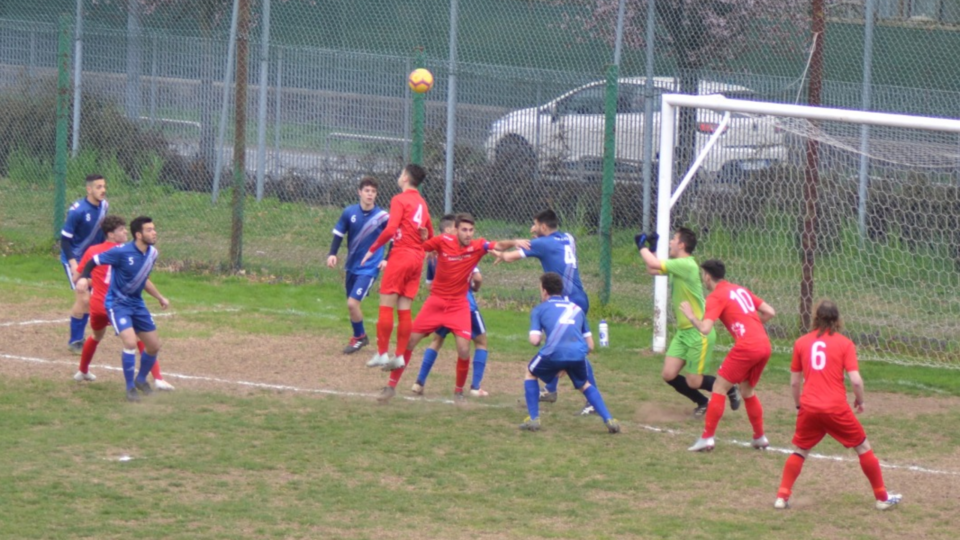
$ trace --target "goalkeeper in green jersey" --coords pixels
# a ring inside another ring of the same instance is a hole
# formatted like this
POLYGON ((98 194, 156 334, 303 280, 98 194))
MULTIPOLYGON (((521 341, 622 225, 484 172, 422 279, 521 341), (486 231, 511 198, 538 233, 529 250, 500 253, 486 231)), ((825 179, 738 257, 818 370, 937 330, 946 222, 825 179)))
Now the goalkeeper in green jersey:
MULTIPOLYGON (((677 324, 677 330, 671 341, 665 356, 661 375, 664 381, 680 393, 695 403, 694 416, 699 418, 705 414, 709 399, 700 390, 712 391, 715 377, 706 373, 715 371, 716 367, 713 362, 713 352, 716 336, 713 330, 706 336, 702 335, 681 312, 679 307, 682 302, 688 302, 698 316, 703 317, 705 302, 698 264, 692 256, 697 244, 696 234, 688 228, 679 228, 669 242, 669 259, 661 261, 655 253, 658 238, 656 234, 640 234, 635 237, 636 244, 650 275, 667 275, 669 279, 672 303, 677 324), (686 375, 681 375, 681 371, 685 371, 686 375)), ((735 386, 729 393, 731 408, 736 411, 741 405, 739 389, 735 386)))

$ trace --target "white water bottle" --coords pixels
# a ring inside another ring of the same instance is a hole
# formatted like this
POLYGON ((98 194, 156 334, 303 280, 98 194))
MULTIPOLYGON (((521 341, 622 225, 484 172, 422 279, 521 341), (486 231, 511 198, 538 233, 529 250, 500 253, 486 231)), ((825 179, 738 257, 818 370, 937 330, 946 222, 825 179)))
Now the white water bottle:
POLYGON ((606 320, 601 320, 599 324, 599 342, 601 347, 609 347, 609 336, 608 325, 606 320))

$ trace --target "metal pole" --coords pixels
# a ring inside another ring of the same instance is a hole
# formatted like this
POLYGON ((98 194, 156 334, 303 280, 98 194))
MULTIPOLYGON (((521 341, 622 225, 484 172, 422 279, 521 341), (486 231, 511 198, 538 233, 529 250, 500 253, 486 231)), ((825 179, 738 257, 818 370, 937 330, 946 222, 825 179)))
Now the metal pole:
POLYGON ((82 57, 83 59, 82 49, 83 25, 83 0, 77 0, 76 13, 75 40, 74 67, 73 119, 71 151, 71 156, 76 158, 79 148, 79 135, 81 119, 82 57))
POLYGON ((157 100, 158 94, 158 39, 155 34, 152 39, 151 77, 150 106, 150 110, 149 114, 151 126, 155 125, 156 119, 157 100))
POLYGON ((446 214, 452 212, 453 189, 456 124, 456 116, 455 112, 457 100, 456 88, 457 82, 457 46, 458 14, 458 0, 451 0, 450 9, 449 73, 447 103, 446 147, 445 152, 445 177, 444 210, 446 214))
POLYGON ((643 161, 642 165, 643 187, 643 214, 641 228, 645 231, 650 230, 651 224, 651 200, 653 165, 654 158, 653 153, 653 106, 655 97, 654 92, 655 22, 655 0, 647 0, 646 36, 645 40, 646 54, 646 72, 643 126, 643 161))
MULTIPOLYGON (((801 237, 802 252, 801 256, 802 272, 799 303, 800 329, 801 333, 810 328, 813 298, 815 289, 814 275, 817 244, 818 220, 819 142, 813 137, 807 139, 805 177, 803 192, 804 204, 804 216, 801 237)), ((813 0, 812 33, 817 37, 810 63, 810 80, 808 90, 808 104, 812 106, 820 106, 823 77, 823 65, 825 22, 825 11, 824 0, 813 0)))
MULTIPOLYGON (((410 161, 415 164, 422 165, 423 159, 423 154, 425 123, 425 94, 413 92, 413 120, 412 151, 410 161)), ((424 67, 424 53, 422 48, 417 50, 416 59, 416 68, 424 67)))
POLYGON ((65 219, 66 195, 67 143, 67 131, 69 98, 69 43, 71 22, 68 15, 62 15, 59 22, 57 67, 58 67, 56 113, 55 156, 54 170, 55 174, 55 192, 53 206, 53 228, 54 238, 59 238, 65 219))
POLYGON ((621 61, 622 43, 625 12, 625 0, 619 0, 618 7, 618 13, 616 27, 614 57, 614 64, 619 68, 621 61))
MULTIPOLYGON (((660 122, 660 156, 658 178, 658 198, 656 231, 662 240, 658 242, 656 254, 660 260, 666 260, 668 256, 668 243, 670 223, 670 201, 673 177, 675 129, 676 125, 676 108, 664 98, 662 99, 660 122)), ((668 279, 666 275, 654 277, 654 286, 653 343, 652 347, 654 353, 663 353, 666 349, 668 301, 668 279)))
POLYGON ((269 43, 270 21, 270 0, 263 0, 262 25, 263 29, 261 37, 260 58, 260 77, 258 123, 256 200, 261 201, 263 197, 266 162, 266 135, 267 113, 267 89, 269 82, 269 43))
POLYGON ((618 102, 619 69, 621 57, 625 7, 625 0, 619 0, 614 53, 614 63, 608 67, 606 79, 602 185, 600 217, 600 270, 601 280, 600 301, 603 306, 609 303, 612 279, 612 200, 614 189, 616 158, 616 125, 618 102))
MULTIPOLYGON (((873 42, 874 38, 876 0, 866 0, 865 30, 864 45, 863 74, 862 99, 862 110, 867 111, 871 108, 873 42)), ((866 223, 868 191, 869 152, 870 146, 869 141, 870 127, 864 123, 861 128, 859 181, 858 202, 858 221, 861 243, 867 239, 867 227, 866 223)))
POLYGON ((223 86, 223 95, 217 144, 217 154, 212 191, 212 203, 216 204, 219 193, 219 187, 223 164, 223 154, 225 142, 227 118, 229 110, 230 85, 233 73, 239 5, 239 0, 234 0, 233 5, 227 58, 223 86))
POLYGON ((281 122, 282 118, 281 109, 281 104, 283 61, 283 49, 278 47, 278 52, 275 89, 274 138, 274 168, 275 174, 280 174, 282 164, 280 154, 281 130, 281 122))
MULTIPOLYGON (((411 154, 411 144, 408 140, 407 135, 411 133, 411 96, 411 92, 408 85, 404 85, 405 93, 405 98, 403 102, 403 131, 404 135, 403 152, 403 160, 404 164, 409 163, 411 154)), ((409 58, 406 59, 406 69, 405 73, 411 73, 411 63, 409 58)))
POLYGON ((247 72, 250 17, 250 0, 237 0, 240 5, 237 31, 235 100, 233 172, 231 239, 229 255, 232 271, 240 271, 242 267, 242 259, 246 174, 246 117, 248 78, 247 72))
POLYGON ((133 120, 139 119, 141 108, 141 74, 142 70, 141 61, 142 48, 141 43, 140 6, 140 0, 128 0, 127 9, 127 37, 125 102, 127 117, 133 120))

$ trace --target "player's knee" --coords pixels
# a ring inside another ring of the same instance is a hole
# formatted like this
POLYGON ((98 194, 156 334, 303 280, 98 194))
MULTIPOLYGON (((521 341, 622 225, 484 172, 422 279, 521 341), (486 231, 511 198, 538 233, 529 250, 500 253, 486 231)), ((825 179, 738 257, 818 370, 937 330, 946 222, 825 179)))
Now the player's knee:
POLYGON ((588 381, 584 381, 582 385, 578 388, 576 388, 579 392, 585 393, 591 386, 589 382, 588 381))

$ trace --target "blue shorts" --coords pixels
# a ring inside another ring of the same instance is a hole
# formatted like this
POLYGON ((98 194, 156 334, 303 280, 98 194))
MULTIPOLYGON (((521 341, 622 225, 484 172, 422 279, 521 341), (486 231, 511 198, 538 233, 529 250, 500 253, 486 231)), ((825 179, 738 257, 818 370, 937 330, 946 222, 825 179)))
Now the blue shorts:
MULTIPOLYGON (((471 312, 471 340, 475 340, 477 337, 486 333, 485 325, 482 316, 478 310, 471 312)), ((451 331, 445 327, 440 327, 435 333, 442 338, 445 338, 451 331)))
POLYGON ((565 299, 572 302, 582 309, 586 316, 589 312, 589 302, 588 297, 584 294, 572 294, 574 295, 564 296, 565 299))
POLYGON ((576 389, 580 390, 588 380, 586 359, 581 360, 561 361, 555 361, 543 358, 539 354, 532 359, 528 365, 528 370, 543 382, 548 383, 553 381, 558 377, 560 373, 565 371, 576 389))
POLYGON ((360 275, 347 272, 346 276, 345 287, 346 294, 348 298, 352 298, 361 301, 368 295, 376 279, 377 275, 360 275))
POLYGON ((76 289, 69 263, 61 259, 61 263, 67 277, 69 285, 72 291, 76 289))
POLYGON ((133 307, 125 305, 112 306, 108 305, 107 309, 110 320, 118 336, 124 329, 133 328, 136 333, 156 331, 156 327, 152 316, 142 301, 139 306, 133 307))

